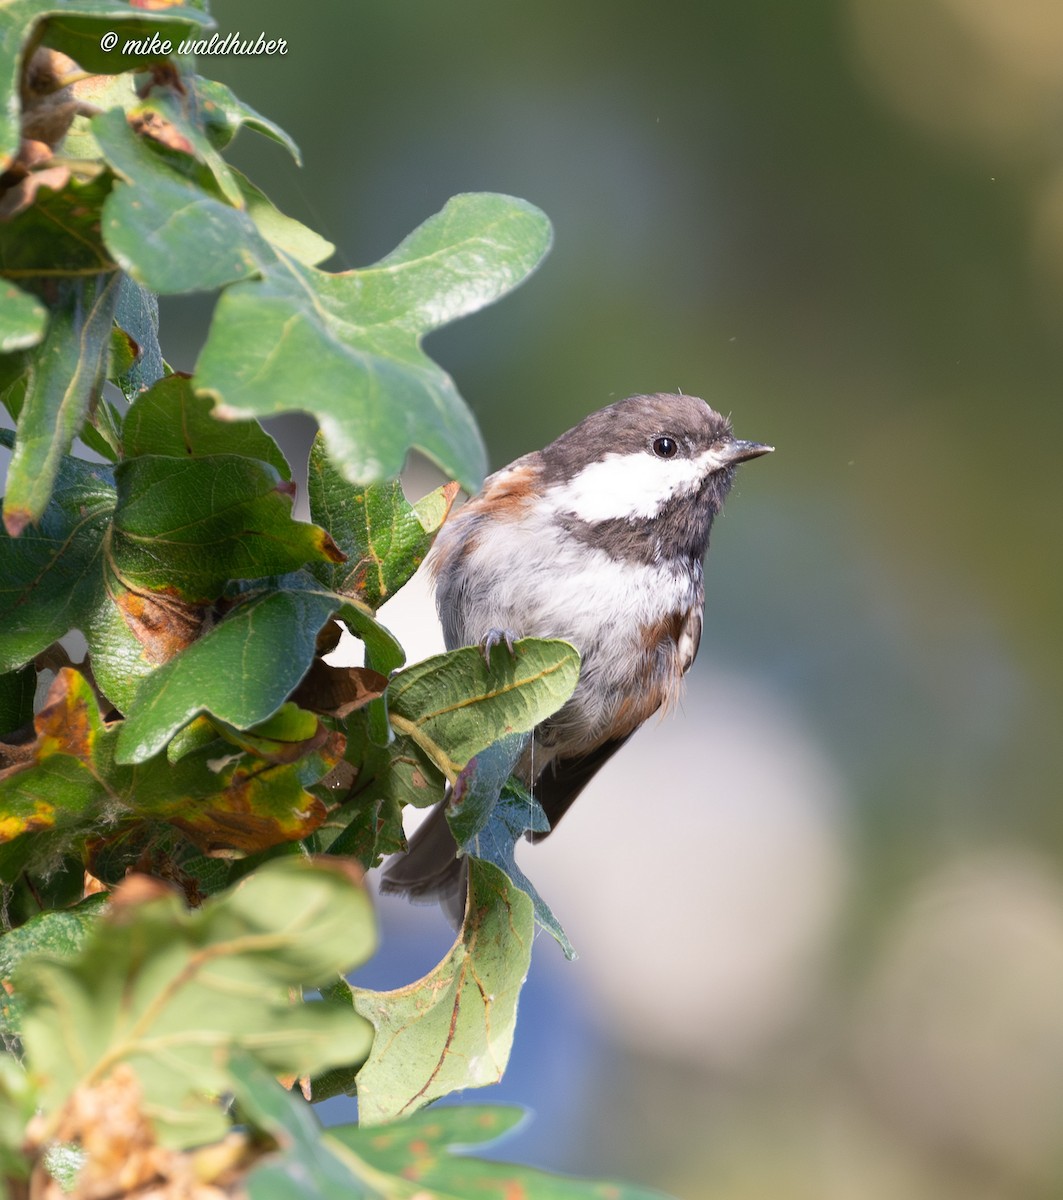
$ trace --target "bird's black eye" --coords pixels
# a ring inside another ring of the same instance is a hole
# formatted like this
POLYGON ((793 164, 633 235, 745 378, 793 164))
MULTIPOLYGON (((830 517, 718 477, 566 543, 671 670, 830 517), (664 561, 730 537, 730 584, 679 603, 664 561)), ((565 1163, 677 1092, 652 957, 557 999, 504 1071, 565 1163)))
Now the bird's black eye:
POLYGON ((677 454, 679 449, 677 441, 671 437, 667 436, 660 436, 653 441, 653 451, 656 456, 666 459, 671 459, 677 454))

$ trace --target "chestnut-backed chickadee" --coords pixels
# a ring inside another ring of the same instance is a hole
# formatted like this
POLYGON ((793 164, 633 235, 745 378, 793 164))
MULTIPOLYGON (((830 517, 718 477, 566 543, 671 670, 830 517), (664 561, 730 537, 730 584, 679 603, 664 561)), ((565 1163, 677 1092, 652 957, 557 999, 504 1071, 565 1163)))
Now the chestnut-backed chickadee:
MULTIPOLYGON (((560 711, 539 725, 515 772, 542 805, 552 829, 594 775, 648 717, 675 699, 698 650, 703 621, 703 563, 713 522, 732 484, 737 463, 771 452, 772 447, 734 438, 729 420, 695 396, 658 394, 629 397, 593 413, 544 449, 522 456, 487 479, 482 490, 445 522, 428 559, 447 648, 481 645, 487 654, 501 642, 525 636, 566 639, 580 651, 581 667, 577 689, 560 711)), ((382 890, 438 899, 460 916, 463 866, 440 804, 413 836, 408 852, 390 860, 383 877, 382 890)))

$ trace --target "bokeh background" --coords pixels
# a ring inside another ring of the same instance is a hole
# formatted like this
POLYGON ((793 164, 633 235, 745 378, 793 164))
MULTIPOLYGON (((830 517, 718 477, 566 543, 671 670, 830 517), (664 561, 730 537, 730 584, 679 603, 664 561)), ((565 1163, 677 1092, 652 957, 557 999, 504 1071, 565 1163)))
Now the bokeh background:
MULTIPOLYGON (((494 465, 547 442, 590 410, 632 392, 684 389, 733 414, 738 435, 776 444, 777 454, 743 468, 709 555, 707 633, 679 715, 649 727, 602 773, 555 836, 521 858, 581 952, 572 964, 541 934, 522 1003, 512 1066, 502 1085, 466 1098, 524 1102, 537 1114, 504 1153, 553 1168, 631 1178, 691 1200, 1035 1200, 1063 1194, 1063 676, 1060 448, 1063 437, 1063 7, 1053 0, 746 0, 742 3, 498 0, 214 0, 219 30, 287 38, 287 56, 199 62, 297 138, 306 164, 296 172, 279 148, 244 133, 233 156, 280 205, 336 242, 335 270, 374 262, 457 191, 500 190, 537 202, 555 222, 555 249, 537 276, 500 304, 428 339, 478 416, 494 465)), ((362 982, 395 986, 429 970, 451 939, 438 913, 399 902, 380 906, 385 950, 362 982)), ((210 306, 197 297, 164 303, 164 344, 174 365, 191 369, 210 306)), ((385 615, 416 656, 440 645, 427 594, 414 584, 385 615)), ((295 454, 305 454, 309 424, 291 420, 278 430, 295 454)))

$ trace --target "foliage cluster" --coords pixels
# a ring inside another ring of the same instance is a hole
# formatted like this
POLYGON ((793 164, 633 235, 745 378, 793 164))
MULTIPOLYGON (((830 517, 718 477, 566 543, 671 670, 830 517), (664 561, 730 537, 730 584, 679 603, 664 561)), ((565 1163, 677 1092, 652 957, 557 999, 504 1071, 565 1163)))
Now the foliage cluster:
POLYGON ((14 426, 0 535, 0 1034, 0 1180, 11 1195, 223 1194, 241 1189, 257 1200, 297 1196, 636 1195, 449 1153, 494 1138, 520 1114, 494 1105, 416 1111, 451 1090, 497 1080, 507 1060, 536 914, 569 949, 557 924, 513 863, 512 844, 542 812, 502 786, 521 737, 564 702, 577 682, 578 656, 567 643, 526 640, 487 663, 474 647, 411 665, 375 612, 417 570, 459 489, 479 486, 485 458, 475 424, 449 376, 420 349, 424 333, 499 298, 533 271, 550 244, 550 223, 532 205, 501 195, 459 195, 374 266, 335 274, 319 268, 333 247, 279 210, 221 154, 243 125, 298 153, 285 133, 179 57, 142 57, 121 47, 157 33, 177 44, 212 24, 200 9, 96 0, 13 0, 0 13, 0 397, 14 426), (470 860, 469 912, 451 951, 426 978, 385 994, 352 987, 345 976, 374 952, 377 933, 361 874, 403 844, 401 810, 438 802, 454 784, 453 823, 470 860), (222 291, 193 374, 172 371, 161 355, 155 294, 222 291), (258 419, 294 409, 312 413, 320 428, 309 461, 310 523, 292 518, 292 468, 258 419), (455 481, 412 505, 395 478, 411 448, 428 455, 455 481), (323 1130, 304 1101, 357 1090, 360 1125, 323 1130), (326 661, 343 625, 365 644, 365 666, 340 668, 326 661), (88 643, 83 662, 70 657, 72 629, 88 643))

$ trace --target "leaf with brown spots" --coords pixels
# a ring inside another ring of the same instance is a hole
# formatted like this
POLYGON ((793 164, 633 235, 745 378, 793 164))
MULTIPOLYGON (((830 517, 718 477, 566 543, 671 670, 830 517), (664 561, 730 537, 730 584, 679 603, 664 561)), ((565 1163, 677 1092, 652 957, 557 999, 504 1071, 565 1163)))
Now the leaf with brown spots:
POLYGON ((388 993, 353 988, 355 1010, 372 1022, 376 1030, 372 1053, 357 1077, 360 1119, 364 1125, 375 1125, 415 1111, 435 1099, 458 1089, 498 1082, 505 1068, 512 1044, 518 996, 528 970, 534 926, 531 900, 495 866, 470 859, 470 896, 466 921, 450 953, 424 979, 388 993))
POLYGON ((0 762, 8 763, 0 773, 0 844, 27 835, 45 832, 55 835, 54 842, 88 827, 99 814, 98 804, 109 797, 108 787, 100 776, 99 763, 108 731, 100 715, 95 695, 85 677, 71 668, 64 668, 57 674, 44 705, 34 720, 35 738, 29 745, 10 748, 0 743, 0 762))
MULTIPOLYGON (((60 854, 94 841, 130 846, 130 862, 140 846, 134 831, 155 825, 176 828, 203 850, 233 849, 252 853, 307 836, 325 821, 327 807, 308 789, 330 772, 342 758, 345 738, 327 730, 309 713, 314 733, 299 746, 294 762, 256 755, 253 737, 243 749, 219 738, 184 755, 175 765, 161 755, 134 767, 115 763, 114 750, 121 722, 104 723, 95 696, 86 678, 71 668, 61 669, 36 720, 33 742, 11 747, 0 744, 0 835, 0 843, 20 841, 18 853, 5 857, 0 872, 7 878, 28 863, 42 869, 60 854)), ((281 721, 293 721, 291 712, 281 721)))
POLYGON ((245 208, 241 190, 231 170, 199 121, 197 112, 189 110, 192 98, 172 87, 155 87, 128 115, 129 123, 135 132, 147 136, 171 150, 187 155, 204 164, 209 171, 218 189, 227 201, 237 208, 245 208))
POLYGON ((224 741, 189 754, 172 766, 161 757, 134 771, 133 815, 137 821, 162 820, 177 827, 205 852, 230 849, 253 853, 308 836, 324 822, 328 808, 306 788, 320 780, 342 759, 343 736, 323 730, 324 740, 316 749, 303 753, 292 762, 277 762, 247 754, 227 754, 224 741))
POLYGON ((316 658, 291 698, 296 702, 316 712, 343 718, 383 695, 388 685, 388 679, 383 675, 366 667, 347 667, 333 666, 316 658))

